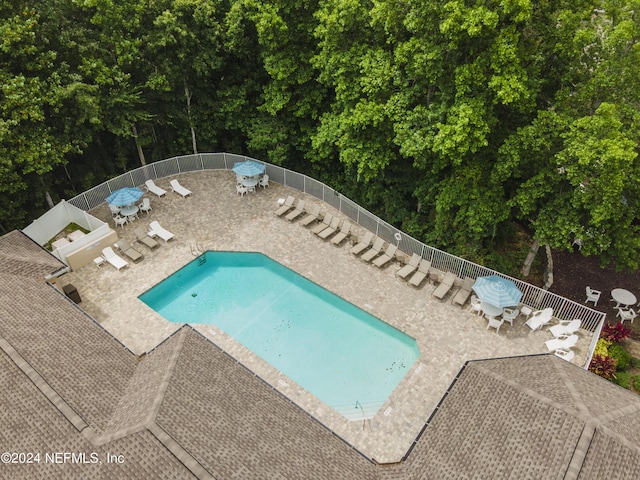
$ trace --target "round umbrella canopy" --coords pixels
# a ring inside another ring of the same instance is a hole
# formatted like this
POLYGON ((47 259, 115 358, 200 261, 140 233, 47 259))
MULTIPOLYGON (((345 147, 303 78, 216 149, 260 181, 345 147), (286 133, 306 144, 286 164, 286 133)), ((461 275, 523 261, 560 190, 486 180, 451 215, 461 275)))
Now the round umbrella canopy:
POLYGON ((517 287, 513 281, 494 275, 483 277, 478 278, 472 288, 475 292, 480 300, 500 308, 518 305, 521 299, 523 294, 517 287))
POLYGON ((251 160, 247 160, 247 161, 235 163, 232 169, 236 174, 244 176, 251 177, 264 173, 265 169, 266 168, 264 164, 251 160))
POLYGON ((132 188, 122 188, 115 191, 110 194, 106 199, 106 200, 110 205, 121 206, 129 205, 134 203, 143 196, 144 192, 139 188, 135 187, 132 188))

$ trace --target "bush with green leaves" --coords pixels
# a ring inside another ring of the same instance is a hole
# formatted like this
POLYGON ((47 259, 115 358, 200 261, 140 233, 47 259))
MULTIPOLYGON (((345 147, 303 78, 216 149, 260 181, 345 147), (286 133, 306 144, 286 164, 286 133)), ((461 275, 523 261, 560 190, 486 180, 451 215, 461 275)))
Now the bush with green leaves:
POLYGON ((633 388, 634 388, 636 392, 640 392, 640 375, 637 375, 633 377, 633 388))
POLYGON ((616 367, 617 371, 624 371, 628 369, 630 364, 631 356, 621 345, 617 344, 613 344, 608 348, 609 356, 616 360, 616 367))
POLYGON ((620 322, 614 324, 610 324, 607 322, 605 322, 601 330, 600 337, 609 341, 613 343, 619 343, 629 337, 631 333, 631 329, 626 327, 620 322))
POLYGON ((626 389, 629 389, 631 382, 631 375, 629 372, 625 371, 618 371, 615 375, 613 382, 626 389))

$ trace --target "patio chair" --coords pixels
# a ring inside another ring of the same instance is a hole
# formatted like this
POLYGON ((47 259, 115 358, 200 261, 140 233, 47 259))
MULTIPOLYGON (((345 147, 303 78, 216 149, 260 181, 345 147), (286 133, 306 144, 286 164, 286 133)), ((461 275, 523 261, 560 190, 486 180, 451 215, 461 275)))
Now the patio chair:
POLYGON ((382 253, 382 250, 384 246, 384 241, 381 237, 376 237, 373 246, 363 254, 360 258, 366 262, 370 262, 375 257, 382 253))
POLYGON ((376 267, 381 268, 389 262, 395 258, 395 254, 398 249, 397 245, 389 244, 384 254, 375 259, 373 263, 376 267))
POLYGON ((417 269, 421 259, 421 255, 414 253, 408 263, 401 268, 401 269, 396 272, 396 276, 401 277, 399 278, 405 279, 412 273, 417 269))
POLYGON ((125 239, 120 238, 117 243, 118 248, 122 254, 129 258, 135 263, 144 259, 143 254, 131 247, 125 239))
POLYGON ((114 217, 114 222, 116 226, 120 226, 122 229, 127 222, 128 222, 128 219, 129 218, 118 215, 119 216, 114 217))
POLYGON ((637 315, 637 313, 631 308, 627 310, 623 309, 619 309, 617 313, 619 314, 615 315, 620 317, 622 323, 624 323, 624 321, 629 320, 630 320, 632 324, 637 315))
POLYGON ((510 325, 513 326, 513 321, 519 316, 520 312, 520 310, 516 308, 504 308, 503 311, 502 317, 504 321, 509 322, 510 325))
POLYGON ((320 216, 320 209, 321 211, 320 205, 314 205, 311 210, 307 210, 307 214, 299 223, 299 225, 303 226, 307 226, 314 222, 315 221, 319 220, 320 216))
POLYGON ((154 249, 159 247, 161 245, 157 241, 150 237, 145 233, 143 232, 142 228, 137 228, 133 230, 136 237, 137 243, 141 243, 148 247, 150 250, 154 250, 154 249))
POLYGON ((269 175, 265 173, 260 179, 258 183, 258 185, 264 188, 267 188, 269 185, 269 175))
POLYGON ((241 184, 237 184, 236 186, 236 190, 237 194, 243 196, 243 195, 248 193, 248 191, 247 187, 241 184))
POLYGON ((596 290, 592 289, 588 286, 586 288, 586 295, 587 297, 584 303, 593 302, 595 307, 596 305, 597 307, 597 303, 599 300, 601 295, 601 291, 596 290))
POLYGON ((347 221, 344 221, 341 226, 340 230, 330 241, 331 244, 337 246, 349 236, 352 226, 351 222, 347 221))
POLYGON ((139 204, 139 209, 147 214, 148 214, 151 209, 152 211, 151 203, 150 205, 150 200, 147 198, 143 198, 143 200, 141 204, 139 204))
POLYGON ((476 295, 471 295, 470 307, 469 311, 478 314, 476 315, 480 315, 483 313, 481 308, 482 302, 476 295))
POLYGON ((106 261, 113 266, 118 270, 120 270, 128 265, 128 262, 127 262, 116 254, 111 247, 107 247, 102 250, 103 257, 106 261))
POLYGON ((549 307, 542 310, 535 311, 531 314, 529 318, 525 323, 532 331, 538 330, 543 326, 549 323, 553 317, 553 309, 549 307))
POLYGON ((350 253, 356 255, 356 256, 360 254, 371 245, 374 235, 371 231, 367 231, 362 239, 355 245, 350 249, 350 253))
POLYGON ((121 206, 113 205, 109 205, 109 207, 110 211, 113 217, 118 216, 120 211, 122 207, 121 206))
POLYGON ((335 233, 336 233, 340 224, 340 218, 338 217, 334 217, 329 226, 321 231, 317 234, 319 238, 325 240, 335 233))
POLYGON ((476 280, 470 277, 465 277, 463 283, 461 287, 452 298, 452 304, 455 304, 461 307, 464 305, 471 295, 472 287, 475 281, 476 280))
POLYGON ((549 328, 549 330, 555 338, 567 337, 573 334, 578 331, 581 325, 581 320, 579 319, 569 321, 567 320, 561 320, 558 324, 553 326, 549 328))
POLYGON ((558 349, 553 353, 557 356, 567 361, 571 361, 575 356, 575 352, 572 351, 572 350, 558 349))
POLYGON ((148 191, 160 197, 164 196, 167 192, 167 191, 159 187, 155 184, 153 180, 150 179, 145 182, 145 185, 148 191))
POLYGON ((496 329, 496 333, 499 333, 499 328, 503 325, 504 321, 504 319, 498 319, 494 317, 489 317, 488 319, 487 330, 490 328, 494 328, 496 329))
POLYGON ((284 203, 273 213, 277 216, 281 216, 288 212, 293 206, 295 199, 293 196, 288 196, 284 203))
POLYGON ((166 244, 170 239, 175 238, 175 235, 162 227, 157 221, 150 222, 150 226, 149 236, 157 236, 164 240, 166 244))
POLYGON ((170 187, 172 191, 180 195, 184 198, 189 195, 192 195, 192 191, 189 190, 181 185, 177 179, 174 179, 170 181, 170 187))
POLYGON ((291 222, 295 220, 297 218, 304 212, 305 206, 305 201, 301 199, 299 199, 295 208, 295 209, 286 214, 286 219, 291 222))
POLYGON ((454 283, 456 278, 455 274, 451 272, 446 272, 445 276, 438 286, 431 295, 441 301, 451 289, 454 283))
POLYGON ((427 259, 422 259, 419 264, 417 272, 413 274, 408 283, 414 287, 418 288, 418 287, 422 282, 428 276, 431 265, 431 261, 425 260, 427 259))
POLYGON ((551 353, 557 350, 568 350, 575 346, 579 338, 576 334, 567 337, 562 339, 556 338, 546 341, 545 345, 551 353))
POLYGON ((333 214, 329 213, 326 213, 323 218, 322 221, 311 230, 311 233, 317 235, 324 229, 329 227, 334 218, 333 214))

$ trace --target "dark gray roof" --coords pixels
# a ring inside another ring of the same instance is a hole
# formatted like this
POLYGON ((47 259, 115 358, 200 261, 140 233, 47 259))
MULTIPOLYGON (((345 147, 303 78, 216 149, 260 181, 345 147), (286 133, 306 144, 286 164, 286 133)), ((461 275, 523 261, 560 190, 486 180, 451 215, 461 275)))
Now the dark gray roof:
POLYGON ((124 456, 125 464, 80 465, 75 463, 3 466, 12 478, 225 478, 350 479, 513 478, 639 478, 640 472, 640 397, 556 357, 548 355, 468 362, 402 463, 377 466, 188 326, 181 329, 147 355, 136 357, 43 278, 62 264, 17 231, 0 238, 0 440, 1 451, 97 453, 102 461, 107 452, 124 456))

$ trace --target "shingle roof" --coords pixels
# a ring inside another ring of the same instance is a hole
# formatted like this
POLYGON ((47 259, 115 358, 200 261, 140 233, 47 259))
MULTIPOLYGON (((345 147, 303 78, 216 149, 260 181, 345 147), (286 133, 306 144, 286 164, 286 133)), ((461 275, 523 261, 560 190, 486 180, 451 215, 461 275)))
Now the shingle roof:
POLYGON ((468 362, 402 463, 377 466, 191 328, 185 326, 147 355, 136 357, 55 288, 43 281, 43 276, 59 268, 60 263, 17 231, 0 237, 0 396, 0 451, 77 452, 124 455, 125 464, 75 465, 2 466, 14 478, 115 478, 301 478, 362 479, 499 478, 638 478, 640 474, 640 397, 556 357, 548 355, 468 362))

